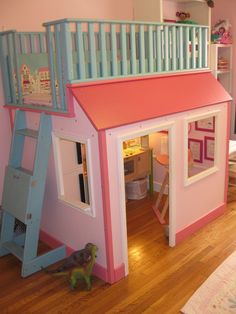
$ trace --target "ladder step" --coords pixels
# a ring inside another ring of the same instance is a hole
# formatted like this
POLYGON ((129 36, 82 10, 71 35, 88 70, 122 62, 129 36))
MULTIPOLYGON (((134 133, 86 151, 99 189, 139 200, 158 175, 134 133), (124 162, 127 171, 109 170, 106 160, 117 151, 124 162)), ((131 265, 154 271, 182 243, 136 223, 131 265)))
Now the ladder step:
POLYGON ((15 169, 23 173, 28 175, 33 176, 33 171, 30 170, 22 167, 19 167, 15 168, 15 169))
POLYGON ((22 261, 23 259, 23 255, 24 251, 23 247, 22 247, 14 242, 13 241, 11 242, 6 242, 2 244, 3 249, 4 248, 14 255, 20 260, 22 261))
POLYGON ((16 134, 18 134, 34 138, 38 138, 38 132, 37 130, 29 129, 18 129, 17 131, 16 129, 16 134))

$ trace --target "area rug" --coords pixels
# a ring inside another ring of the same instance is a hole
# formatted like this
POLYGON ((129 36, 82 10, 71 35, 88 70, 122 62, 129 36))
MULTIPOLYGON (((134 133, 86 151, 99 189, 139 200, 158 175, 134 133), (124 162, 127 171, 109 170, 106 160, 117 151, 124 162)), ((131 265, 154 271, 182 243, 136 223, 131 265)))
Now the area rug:
POLYGON ((183 308, 182 307, 181 313, 188 314, 215 314, 236 313, 236 252, 234 252, 220 265, 200 287, 192 296, 183 308))

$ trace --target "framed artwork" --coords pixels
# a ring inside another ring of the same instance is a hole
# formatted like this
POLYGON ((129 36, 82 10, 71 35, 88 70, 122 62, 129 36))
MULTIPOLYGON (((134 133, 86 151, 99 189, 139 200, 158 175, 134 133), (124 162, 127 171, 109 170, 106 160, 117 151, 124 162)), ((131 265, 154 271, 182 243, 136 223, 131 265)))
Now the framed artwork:
POLYGON ((209 132, 215 132, 215 117, 213 116, 211 117, 195 121, 195 129, 200 131, 209 132))
POLYGON ((189 138, 188 141, 188 148, 191 150, 193 158, 193 161, 196 162, 202 163, 203 161, 203 142, 202 140, 189 138))
POLYGON ((207 161, 208 160, 214 161, 215 153, 215 139, 216 138, 212 137, 205 136, 204 139, 204 157, 207 161))

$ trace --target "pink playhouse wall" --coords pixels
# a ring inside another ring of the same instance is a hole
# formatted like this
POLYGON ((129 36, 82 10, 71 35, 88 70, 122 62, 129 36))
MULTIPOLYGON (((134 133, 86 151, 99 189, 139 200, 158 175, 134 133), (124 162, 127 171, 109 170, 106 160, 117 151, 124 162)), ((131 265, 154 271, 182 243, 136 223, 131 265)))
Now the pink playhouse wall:
POLYGON ((134 124, 128 126, 107 130, 106 135, 108 153, 109 180, 111 207, 111 215, 113 235, 113 244, 115 248, 115 253, 114 261, 116 268, 125 262, 125 255, 127 250, 125 217, 125 198, 121 191, 124 193, 124 180, 121 173, 122 166, 119 162, 119 140, 127 137, 132 138, 154 132, 155 128, 160 128, 165 129, 169 124, 174 127, 173 137, 172 157, 174 160, 175 170, 172 174, 172 205, 171 214, 173 232, 171 242, 178 242, 214 217, 215 214, 218 215, 224 211, 225 196, 225 163, 226 149, 227 127, 227 103, 185 112, 134 124), (184 170, 184 139, 183 126, 184 120, 194 114, 200 114, 209 112, 209 110, 220 110, 219 120, 220 130, 220 141, 219 143, 220 151, 218 163, 218 170, 210 175, 188 186, 184 186, 183 168, 184 170), (209 188, 211 192, 211 197, 209 200, 209 188))

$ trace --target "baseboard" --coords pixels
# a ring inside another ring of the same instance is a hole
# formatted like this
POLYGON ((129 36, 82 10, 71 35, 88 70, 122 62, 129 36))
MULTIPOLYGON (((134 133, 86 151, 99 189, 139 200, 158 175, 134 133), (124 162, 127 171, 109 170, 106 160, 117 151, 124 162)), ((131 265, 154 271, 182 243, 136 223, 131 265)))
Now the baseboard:
POLYGON ((180 231, 176 233, 176 244, 178 244, 184 240, 209 223, 220 216, 223 215, 226 210, 226 204, 224 204, 219 207, 215 209, 203 217, 201 217, 201 218, 190 225, 189 225, 180 231))
MULTIPOLYGON (((106 282, 111 283, 111 284, 116 282, 125 277, 125 268, 124 264, 121 265, 114 270, 114 281, 110 282, 108 272, 106 268, 97 263, 95 263, 93 271, 93 274, 97 277, 106 282)), ((58 240, 42 230, 40 232, 40 240, 52 248, 55 248, 60 246, 64 244, 58 240)), ((67 256, 71 255, 75 250, 68 246, 66 246, 66 250, 67 256)))

